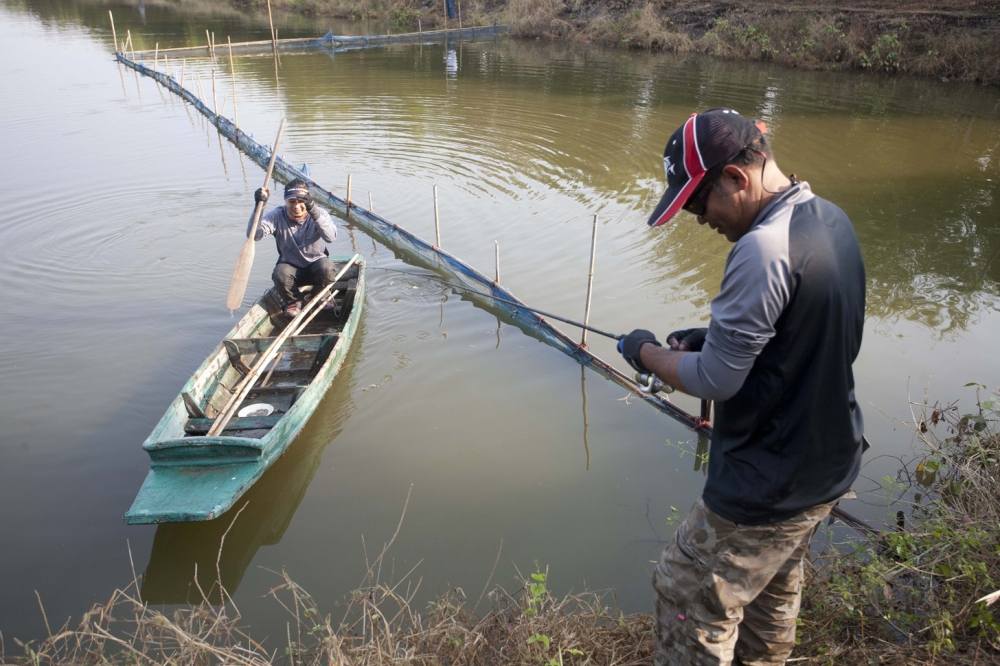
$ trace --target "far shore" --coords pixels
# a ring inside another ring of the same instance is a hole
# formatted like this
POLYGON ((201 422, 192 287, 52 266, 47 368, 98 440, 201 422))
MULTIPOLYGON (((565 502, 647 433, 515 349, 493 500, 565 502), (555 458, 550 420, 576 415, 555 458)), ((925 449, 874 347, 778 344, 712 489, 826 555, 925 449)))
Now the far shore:
MULTIPOLYGON (((270 7, 283 13, 382 21, 394 32, 451 27, 500 23, 510 26, 513 36, 594 44, 675 54, 699 53, 730 59, 774 62, 802 69, 857 70, 891 74, 906 74, 1000 86, 1000 0, 957 1, 947 0, 931 3, 924 0, 868 0, 857 2, 802 0, 796 3, 762 3, 737 0, 718 2, 627 0, 455 0, 457 15, 446 22, 442 0, 272 0, 270 7)), ((235 8, 266 12, 266 0, 229 0, 235 8)))

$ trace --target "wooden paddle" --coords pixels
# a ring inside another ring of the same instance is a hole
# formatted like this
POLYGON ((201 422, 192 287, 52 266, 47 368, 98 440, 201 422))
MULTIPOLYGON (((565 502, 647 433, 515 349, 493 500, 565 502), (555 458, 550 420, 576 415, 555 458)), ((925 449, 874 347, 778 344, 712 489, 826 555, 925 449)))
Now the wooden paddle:
MULTIPOLYGON (((255 242, 254 238, 265 203, 261 201, 256 203, 248 236, 242 247, 234 269, 226 301, 227 308, 232 311, 237 310, 242 304, 255 254, 255 242)), ((270 180, 277 153, 279 143, 285 122, 282 118, 273 146, 271 156, 266 171, 262 188, 267 188, 270 180)))

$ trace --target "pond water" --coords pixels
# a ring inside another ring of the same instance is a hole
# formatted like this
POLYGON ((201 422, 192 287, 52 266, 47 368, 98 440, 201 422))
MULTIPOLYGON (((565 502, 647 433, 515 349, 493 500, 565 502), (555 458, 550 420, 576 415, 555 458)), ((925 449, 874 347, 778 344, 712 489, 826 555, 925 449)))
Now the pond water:
MULTIPOLYGON (((521 573, 548 566, 553 590, 612 589, 624 610, 651 610, 650 564, 704 483, 691 432, 570 359, 408 269, 391 251, 343 224, 332 252, 362 251, 372 269, 362 332, 336 384, 290 450, 246 496, 244 513, 203 524, 127 527, 121 519, 149 468, 141 443, 192 371, 233 323, 224 298, 261 171, 180 100, 113 62, 106 2, 7 0, 0 4, 0 74, 6 91, 0 135, 6 151, 0 243, 0 532, 0 628, 6 637, 36 638, 44 631, 34 591, 56 625, 131 581, 130 555, 149 602, 169 604, 192 598, 194 568, 213 570, 224 531, 221 573, 249 622, 264 633, 283 634, 283 612, 263 596, 283 569, 331 610, 361 581, 368 560, 402 523, 387 560, 386 578, 420 580, 420 600, 460 587, 474 600, 489 579, 512 589, 521 573)), ((503 282, 529 305, 577 319, 583 316, 593 214, 600 215, 591 323, 611 332, 643 327, 662 332, 705 321, 729 245, 689 218, 653 231, 644 222, 662 189, 661 149, 668 134, 692 111, 728 104, 771 124, 778 162, 849 212, 869 268, 868 318, 856 375, 872 450, 857 486, 863 497, 845 508, 876 523, 893 513, 880 480, 913 454, 909 400, 973 401, 967 381, 996 385, 1000 362, 992 353, 1000 327, 1000 95, 997 90, 921 80, 787 70, 766 65, 630 53, 505 39, 282 57, 279 67, 267 56, 172 61, 166 67, 210 101, 213 72, 221 111, 232 118, 234 78, 239 124, 265 144, 287 117, 281 154, 341 197, 352 174, 354 199, 425 238, 434 238, 432 186, 439 186, 443 247, 489 275, 500 243, 503 282)), ((266 22, 225 11, 179 12, 161 3, 112 4, 120 38, 129 30, 137 49, 202 44, 208 28, 219 42, 266 38, 266 22)), ((365 31, 365 26, 279 17, 280 37, 365 31)), ((259 245, 248 294, 265 290, 276 254, 269 243, 259 245)), ((592 350, 625 369, 609 340, 590 337, 592 350)))

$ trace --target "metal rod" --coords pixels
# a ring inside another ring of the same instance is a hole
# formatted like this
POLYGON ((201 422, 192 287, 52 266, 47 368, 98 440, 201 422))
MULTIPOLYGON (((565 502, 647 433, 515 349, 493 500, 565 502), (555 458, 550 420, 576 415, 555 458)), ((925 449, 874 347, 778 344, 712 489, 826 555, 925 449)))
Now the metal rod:
POLYGON ((111 10, 109 10, 109 16, 112 32, 114 45, 114 49, 117 54, 118 51, 118 45, 116 31, 114 22, 113 18, 113 14, 111 10))
POLYGON ((227 37, 228 53, 231 71, 233 94, 233 99, 234 109, 233 113, 234 119, 234 123, 238 128, 239 124, 237 105, 237 89, 235 68, 233 59, 231 39, 229 35, 227 37))
POLYGON ((499 285, 501 281, 500 260, 499 241, 495 239, 495 283, 499 285))
POLYGON ((438 200, 438 189, 436 183, 433 187, 434 219, 435 227, 435 237, 436 239, 435 248, 440 248, 441 246, 439 213, 438 200))
MULTIPOLYGON (((589 274, 588 278, 586 296, 586 303, 584 317, 584 325, 588 324, 591 309, 593 280, 594 274, 596 255, 596 237, 598 225, 598 214, 593 215, 593 225, 591 249, 589 274)), ((585 347, 587 343, 587 328, 583 329, 580 345, 585 347)))

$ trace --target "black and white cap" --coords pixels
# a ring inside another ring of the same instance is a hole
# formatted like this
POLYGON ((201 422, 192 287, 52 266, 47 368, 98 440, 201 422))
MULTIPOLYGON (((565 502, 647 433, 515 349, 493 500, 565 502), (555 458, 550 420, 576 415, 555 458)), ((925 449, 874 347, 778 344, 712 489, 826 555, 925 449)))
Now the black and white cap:
POLYGON ((762 128, 733 109, 715 107, 700 114, 692 114, 685 123, 672 134, 665 147, 663 160, 667 184, 667 189, 649 219, 648 226, 658 226, 670 220, 682 209, 710 169, 726 163, 759 138, 763 132, 762 128))
POLYGON ((311 199, 308 187, 303 181, 297 179, 288 183, 284 190, 284 199, 287 201, 291 199, 295 199, 307 202, 311 199))

